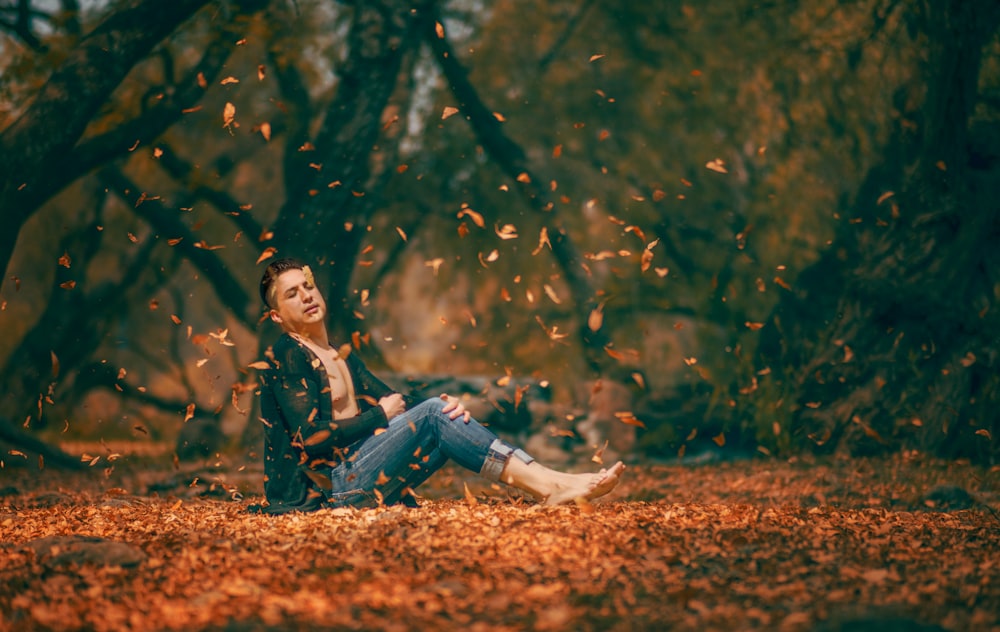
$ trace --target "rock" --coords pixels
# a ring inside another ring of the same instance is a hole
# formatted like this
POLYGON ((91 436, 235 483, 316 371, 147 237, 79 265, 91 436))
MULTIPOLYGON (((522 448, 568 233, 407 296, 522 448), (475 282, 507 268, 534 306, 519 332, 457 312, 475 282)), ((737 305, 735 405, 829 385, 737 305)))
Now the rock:
POLYGON ((531 427, 533 419, 529 406, 533 401, 548 401, 551 397, 551 388, 531 379, 495 379, 484 376, 457 376, 428 374, 408 375, 388 373, 381 376, 389 384, 420 399, 437 397, 442 393, 447 393, 461 398, 464 405, 476 419, 496 431, 516 433, 524 431, 531 427))
POLYGON ((50 536, 27 542, 26 546, 34 551, 38 561, 47 566, 62 566, 70 564, 92 564, 108 566, 118 566, 126 568, 138 566, 147 558, 146 554, 139 548, 130 544, 108 540, 98 537, 72 534, 64 536, 50 536))
POLYGON ((961 487, 950 485, 939 485, 928 492, 921 500, 922 508, 934 511, 952 511, 968 509, 976 505, 977 501, 971 494, 961 487))
POLYGON ((24 506, 34 508, 45 508, 60 505, 70 505, 74 504, 74 500, 68 495, 60 492, 52 491, 42 491, 34 495, 24 498, 24 506))
POLYGON ((612 459, 632 451, 636 442, 636 426, 625 423, 615 414, 633 412, 634 396, 632 390, 621 382, 606 379, 587 382, 576 394, 576 398, 588 412, 585 418, 581 420, 577 426, 577 430, 591 450, 601 447, 607 441, 606 457, 612 459))

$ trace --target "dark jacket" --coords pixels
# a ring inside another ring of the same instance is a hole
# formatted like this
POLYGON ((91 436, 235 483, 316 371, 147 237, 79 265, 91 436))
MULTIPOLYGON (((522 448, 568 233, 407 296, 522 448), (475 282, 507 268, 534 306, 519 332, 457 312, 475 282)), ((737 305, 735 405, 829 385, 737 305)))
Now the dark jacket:
MULTIPOLYGON (((258 509, 266 513, 284 513, 290 511, 307 511, 319 508, 326 499, 323 489, 330 490, 330 470, 340 462, 342 449, 373 434, 376 429, 386 427, 388 423, 384 410, 377 404, 379 399, 395 391, 370 373, 356 354, 347 355, 346 361, 353 384, 360 414, 354 417, 334 421, 327 373, 321 360, 309 349, 287 334, 282 334, 266 355, 270 367, 261 371, 261 420, 265 427, 264 457, 266 506, 258 509)), ((407 408, 413 401, 407 397, 407 408)))

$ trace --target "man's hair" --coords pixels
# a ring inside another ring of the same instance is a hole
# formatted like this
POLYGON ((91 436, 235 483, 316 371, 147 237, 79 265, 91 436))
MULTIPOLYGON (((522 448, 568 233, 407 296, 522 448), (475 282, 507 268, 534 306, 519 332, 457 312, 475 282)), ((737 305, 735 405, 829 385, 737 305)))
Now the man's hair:
POLYGON ((289 270, 296 269, 303 269, 305 264, 293 258, 281 258, 273 261, 267 265, 260 281, 259 288, 259 292, 262 302, 269 308, 273 308, 270 299, 271 290, 275 282, 280 275, 289 270))

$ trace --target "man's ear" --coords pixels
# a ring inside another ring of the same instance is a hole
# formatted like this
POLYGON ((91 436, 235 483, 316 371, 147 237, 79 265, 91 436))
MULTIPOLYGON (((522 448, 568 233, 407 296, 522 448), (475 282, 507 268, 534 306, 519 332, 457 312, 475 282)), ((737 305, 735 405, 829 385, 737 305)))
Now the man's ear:
POLYGON ((280 326, 282 323, 282 319, 276 310, 272 309, 269 312, 269 316, 272 321, 280 326))

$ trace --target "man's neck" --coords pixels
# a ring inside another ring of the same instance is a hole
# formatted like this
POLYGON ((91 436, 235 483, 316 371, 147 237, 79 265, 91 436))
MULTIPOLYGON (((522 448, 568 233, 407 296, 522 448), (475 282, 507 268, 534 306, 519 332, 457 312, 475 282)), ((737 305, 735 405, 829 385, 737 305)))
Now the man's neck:
POLYGON ((325 327, 320 327, 314 329, 291 331, 289 333, 314 345, 324 349, 330 346, 328 334, 325 327))

